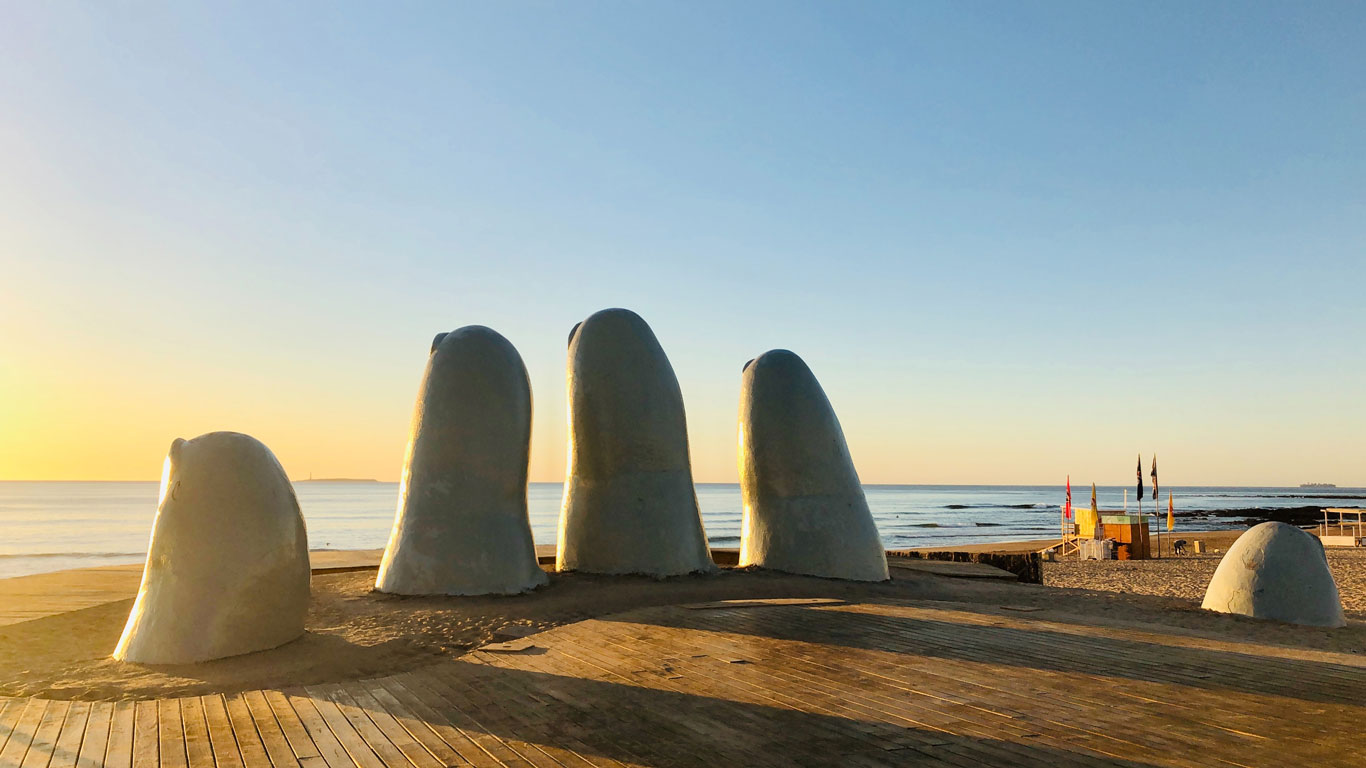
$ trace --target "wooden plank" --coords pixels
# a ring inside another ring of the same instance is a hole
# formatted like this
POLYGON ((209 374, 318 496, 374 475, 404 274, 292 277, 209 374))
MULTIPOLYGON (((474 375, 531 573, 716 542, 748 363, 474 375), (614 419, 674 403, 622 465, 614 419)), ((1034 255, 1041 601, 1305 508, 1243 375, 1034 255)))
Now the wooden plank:
POLYGON ((115 701, 111 714, 111 722, 104 764, 110 768, 131 768, 135 725, 135 712, 134 701, 115 701))
MULTIPOLYGON (((625 647, 639 644, 640 637, 618 644, 594 634, 577 639, 564 652, 612 673, 633 686, 646 684, 680 692, 687 696, 688 710, 675 713, 671 724, 691 728, 696 734, 691 739, 707 739, 716 749, 744 756, 745 760, 761 765, 773 763, 776 751, 755 736, 771 733, 772 725, 764 709, 756 709, 753 705, 778 709, 797 709, 762 687, 734 678, 736 666, 726 665, 725 674, 714 677, 703 673, 703 666, 688 659, 689 652, 675 662, 686 683, 679 685, 664 677, 647 678, 642 674, 660 655, 648 654, 654 658, 635 658, 623 652, 625 647), (734 702, 733 709, 719 710, 712 701, 734 702), (634 676, 626 670, 640 670, 634 676)), ((857 735, 848 728, 849 723, 841 720, 821 719, 811 724, 812 730, 826 733, 831 741, 844 741, 850 750, 861 748, 883 750, 897 746, 875 731, 857 735)), ((677 645, 687 639, 677 636, 664 651, 665 658, 683 651, 697 652, 698 648, 677 645)), ((701 661, 716 666, 722 663, 707 653, 701 661)), ((735 648, 727 647, 724 655, 733 655, 735 648)))
POLYGON ((212 746, 202 699, 198 697, 190 697, 179 700, 181 720, 184 733, 186 757, 188 768, 213 768, 214 764, 212 746))
POLYGON ((76 764, 77 768, 97 768, 105 763, 105 755, 109 740, 110 726, 114 708, 113 702, 94 702, 91 706, 80 745, 76 764))
POLYGON ((50 761, 67 712, 70 706, 70 701, 49 701, 47 706, 21 763, 22 768, 46 768, 50 761))
POLYGON ((0 752, 2 752, 10 735, 26 706, 28 699, 20 698, 6 698, 0 700, 0 752))
POLYGON ((54 748, 49 768, 73 768, 77 761, 91 706, 90 702, 76 701, 71 703, 54 748))
POLYGON ((309 691, 322 693, 332 701, 366 745, 372 750, 387 768, 411 768, 411 764, 405 756, 372 721, 365 712, 350 696, 342 685, 336 684, 314 687, 309 691))
POLYGON ((385 764, 355 729, 339 706, 319 687, 309 687, 305 689, 311 703, 330 731, 354 763, 361 768, 384 768, 385 764))
MULTIPOLYGON (((826 702, 835 709, 831 714, 850 718, 848 722, 859 730, 871 735, 876 734, 883 740, 892 739, 883 749, 895 749, 903 746, 922 750, 932 744, 918 731, 904 729, 918 727, 916 720, 902 721, 905 725, 892 725, 901 720, 894 712, 889 713, 876 708, 870 710, 866 702, 858 701, 867 694, 860 689, 839 691, 826 702)), ((820 700, 819 692, 824 680, 818 676, 796 682, 790 700, 796 708, 805 710, 820 700)), ((760 680, 773 679, 775 684, 757 690, 767 695, 786 696, 782 680, 766 673, 763 665, 745 665, 744 677, 760 680)), ((1000 750, 986 741, 968 748, 981 753, 972 758, 971 765, 981 761, 1001 763, 1000 750)), ((745 682, 732 672, 723 675, 708 672, 704 666, 687 672, 728 685, 745 682)), ((697 646, 715 655, 733 652, 734 639, 727 638, 717 644, 697 646)), ((661 641, 664 645, 659 651, 678 650, 679 639, 671 636, 661 641)), ((940 754, 939 758, 954 761, 953 757, 940 754)), ((726 695, 721 688, 717 695, 726 695)), ((628 648, 635 643, 623 643, 628 648)), ((613 638, 606 638, 606 642, 613 642, 613 638)), ((781 665, 779 669, 787 669, 786 665, 781 665)), ((708 636, 713 633, 697 633, 708 636)))
POLYGON ((222 695, 215 694, 199 697, 209 733, 211 751, 216 765, 220 768, 243 768, 243 758, 236 739, 226 707, 226 703, 222 695))
POLYGON ((247 691, 242 695, 247 708, 251 715, 266 751, 274 768, 298 768, 299 763, 262 691, 247 691))
MULTIPOLYGON (((1131 697, 1110 678, 1087 678, 1088 682, 1077 685, 1080 675, 1038 671, 1025 678, 1011 680, 1009 691, 1000 688, 1000 674, 985 675, 978 672, 979 666, 970 666, 959 660, 936 658, 933 667, 910 670, 911 665, 900 663, 885 669, 892 677, 912 675, 922 684, 926 678, 935 681, 935 690, 940 696, 949 690, 962 690, 965 697, 986 695, 1018 701, 1013 716, 1023 717, 1022 708, 1031 710, 1026 720, 1034 725, 1044 724, 1046 733, 1054 727, 1070 728, 1076 733, 1066 735, 1064 744, 1083 744, 1102 754, 1117 756, 1140 748, 1137 742, 1126 739, 1121 747, 1105 746, 1133 730, 1132 723, 1142 713, 1126 713, 1121 705, 1131 697), (1070 721, 1066 715, 1054 720, 1041 719, 1039 709, 1053 707, 1063 703, 1075 706, 1079 718, 1070 721), (1058 687, 1042 686, 1030 696, 1031 688, 1049 679, 1060 679, 1065 688, 1070 684, 1068 696, 1058 696, 1058 687), (1090 728, 1076 731, 1073 722, 1087 723, 1090 728)), ((1143 742, 1157 746, 1170 745, 1164 750, 1181 752, 1202 746, 1209 747, 1221 742, 1223 749, 1240 750, 1241 743, 1226 744, 1207 731, 1196 733, 1189 744, 1165 736, 1184 729, 1189 718, 1167 719, 1166 725, 1155 733, 1142 735, 1143 742)), ((984 658, 999 658, 1004 650, 998 646, 978 647, 969 634, 946 628, 915 633, 918 644, 923 647, 939 643, 958 652, 969 649, 979 650, 984 658)), ((890 643, 902 642, 907 634, 901 625, 886 631, 863 627, 866 638, 874 638, 885 635, 890 643)), ((1166 717, 1166 712, 1160 712, 1158 717, 1166 717)))
MULTIPOLYGON (((285 699, 285 703, 295 714, 305 729, 310 740, 316 746, 319 756, 329 768, 350 768, 358 765, 351 757, 327 724, 311 698, 301 691, 281 692, 285 699)), ((280 706, 274 706, 277 712, 282 711, 280 706)))
MULTIPOLYGON (((446 690, 446 686, 431 681, 429 672, 425 669, 423 674, 409 673, 391 677, 385 682, 392 682, 404 688, 434 712, 440 714, 460 736, 474 744, 498 765, 508 768, 529 768, 530 764, 513 748, 490 732, 439 692, 446 690)), ((453 747, 460 748, 450 739, 446 739, 453 747)), ((465 750, 460 750, 462 755, 466 754, 465 750)))
POLYGON ((19 768, 26 754, 46 711, 49 702, 41 699, 28 699, 3 748, 0 748, 0 768, 19 768))
POLYGON ((338 685, 340 690, 364 712, 371 722, 383 735, 410 763, 418 768, 441 768, 441 762, 406 730, 384 706, 375 699, 363 684, 356 680, 338 685))
MULTIPOLYGON (((879 726, 891 725, 895 727, 862 727, 865 732, 876 732, 892 738, 894 744, 902 743, 907 736, 913 736, 917 731, 899 731, 898 728, 924 729, 926 736, 919 741, 934 740, 934 731, 942 731, 950 722, 934 718, 935 710, 886 711, 875 706, 876 693, 861 686, 853 689, 826 678, 822 668, 801 676, 792 666, 806 661, 800 655, 802 647, 795 644, 783 644, 785 654, 792 662, 780 665, 758 665, 747 669, 751 676, 766 683, 765 692, 790 700, 798 708, 804 708, 814 701, 823 701, 835 715, 879 726)), ((708 651, 713 655, 726 652, 730 643, 722 634, 696 633, 703 642, 694 648, 708 651)), ((720 672, 709 672, 704 665, 697 673, 709 677, 720 672)), ((1007 728, 1019 728, 1007 720, 1002 725, 1007 728)))
POLYGON ((580 768, 586 763, 582 758, 554 743, 549 735, 539 732, 524 716, 528 707, 535 706, 526 689, 515 690, 505 695, 514 699, 516 703, 511 708, 503 706, 502 696, 490 694, 491 681, 486 673, 487 667, 473 667, 463 664, 458 667, 454 665, 440 665, 429 668, 434 680, 445 679, 442 674, 456 668, 463 668, 474 673, 461 676, 457 685, 447 685, 443 692, 446 698, 470 714, 484 727, 492 731, 530 764, 544 768, 580 768))
POLYGON ((484 768, 495 768, 505 765, 483 748, 467 734, 455 725, 447 714, 434 708, 394 677, 390 677, 376 681, 411 711, 435 734, 466 763, 484 768))
POLYGON ((1027 617, 986 606, 887 600, 852 604, 795 601, 779 604, 652 608, 560 628, 530 641, 548 650, 529 654, 484 653, 383 679, 314 687, 316 700, 304 694, 274 691, 142 702, 54 702, 0 697, 0 768, 135 768, 255 768, 425 768, 470 764, 492 768, 577 768, 626 764, 712 768, 719 760, 756 766, 1031 765, 1089 768, 1119 764, 1353 766, 1353 744, 1366 717, 1366 665, 1342 654, 1288 649, 1143 629, 1071 624, 1055 616, 1027 617), (1113 668, 1086 667, 1103 653, 1113 668))
POLYGON ((230 693, 223 696, 227 716, 244 765, 248 768, 270 765, 270 760, 250 712, 241 693, 230 693))
POLYGON ((445 704, 443 711, 453 716, 458 726, 503 762, 510 765, 521 765, 542 768, 556 765, 555 761, 526 741, 512 734, 515 729, 499 725, 494 712, 483 710, 471 697, 476 695, 477 683, 468 679, 460 680, 447 675, 452 670, 446 665, 435 665, 405 680, 405 686, 410 679, 423 685, 445 704))
MULTIPOLYGON (((674 672, 684 672, 682 684, 649 668, 659 666, 660 659, 676 656, 684 648, 672 645, 661 655, 646 650, 647 658, 640 658, 626 652, 627 647, 635 648, 642 638, 633 637, 620 643, 605 643, 597 638, 598 632, 584 632, 567 639, 556 648, 566 658, 563 663, 580 665, 586 675, 635 687, 657 688, 681 693, 687 697, 674 705, 674 714, 662 728, 686 728, 696 734, 690 738, 707 738, 718 749, 727 750, 761 764, 771 760, 771 752, 755 742, 752 734, 767 732, 768 726, 760 710, 749 707, 737 707, 735 711, 719 712, 704 699, 694 698, 700 695, 736 703, 786 707, 759 689, 748 687, 726 689, 708 686, 709 679, 697 673, 684 658, 673 660, 674 672)), ((679 739, 689 738, 686 734, 680 734, 679 739)))
MULTIPOLYGON (((840 689, 847 687, 834 682, 835 690, 843 701, 835 705, 849 708, 851 717, 876 722, 895 722, 904 718, 907 725, 928 721, 934 726, 968 738, 960 738, 937 752, 951 751, 975 762, 1014 762, 1010 755, 1020 748, 1001 738, 1023 738, 1044 735, 1040 733, 1031 734, 1026 724, 1013 722, 1009 716, 977 706, 967 699, 958 700, 949 711, 937 703, 918 704, 914 699, 908 700, 889 697, 873 688, 840 689), (960 708, 964 714, 951 719, 936 719, 936 713, 953 711, 960 708), (997 719, 986 725, 978 722, 983 716, 997 719)), ((812 667, 809 659, 802 657, 798 646, 797 654, 789 663, 774 668, 779 678, 790 678, 800 689, 820 689, 830 684, 824 675, 831 673, 840 679, 847 679, 854 668, 849 662, 856 657, 856 652, 843 652, 836 667, 818 664, 812 667)), ((1068 755, 1067 745, 1063 745, 1061 761, 1090 765, 1089 757, 1068 755)), ((916 697, 923 694, 918 690, 907 690, 916 697)), ((922 743, 913 745, 918 749, 928 745, 922 743)), ((1031 755, 1035 753, 1031 747, 1024 750, 1031 755)), ((784 637, 794 630, 783 630, 784 637)), ((726 637, 718 632, 715 637, 726 637)))
MULTIPOLYGON (((580 753, 609 754, 616 760, 648 765, 666 764, 677 759, 677 750, 670 747, 670 740, 686 743, 697 739, 705 727, 696 718, 697 706, 677 703, 669 708, 665 718, 651 708, 632 705, 605 706, 595 699, 585 699, 572 688, 578 679, 612 682, 609 673, 599 667, 590 665, 562 652, 563 643, 556 642, 556 656, 525 656, 513 658, 491 658, 488 663, 528 670, 543 675, 538 689, 565 708, 574 710, 573 720, 588 732, 575 738, 575 742, 590 741, 577 749, 580 753)), ((664 690, 672 690, 670 681, 664 681, 664 690)), ((743 763, 744 754, 737 752, 735 758, 743 763)), ((707 742, 717 746, 721 742, 707 742)))
POLYGON ((134 724, 132 756, 132 768, 159 768, 159 740, 158 706, 154 699, 134 702, 134 724))
MULTIPOLYGON (((684 715, 676 710, 671 711, 667 723, 651 722, 652 738, 639 738, 640 723, 654 713, 619 703, 604 707, 600 702, 584 699, 565 689, 572 671, 554 663, 541 664, 545 655, 506 655, 479 653, 466 659, 495 668, 531 673, 518 676, 494 673, 479 677, 480 686, 509 719, 520 721, 520 728, 529 734, 536 734, 536 746, 550 747, 549 755, 567 764, 584 762, 601 766, 619 766, 623 761, 655 765, 671 758, 664 751, 656 752, 649 746, 666 740, 671 725, 684 715), (534 681, 534 688, 512 684, 511 679, 534 681)), ((476 700, 474 706, 484 706, 483 700, 476 700)), ((671 757, 677 759, 676 750, 671 757)))
MULTIPOLYGON (((1039 709, 1051 707, 1062 701, 1070 703, 1082 700, 1089 694, 1075 690, 1068 691, 1068 696, 1058 696, 1059 688, 1047 689, 1037 701, 1029 699, 1024 688, 1040 680, 1063 677, 1057 673, 1037 671, 1022 679, 1011 680, 1008 691, 1000 686, 1000 673, 980 674, 981 664, 970 664, 953 659, 935 658, 932 667, 916 668, 901 661, 907 657, 898 657, 898 663, 882 670, 872 669, 869 674, 914 677, 919 685, 927 678, 936 682, 934 690, 941 695, 946 690, 959 689, 969 698, 986 695, 994 699, 1019 700, 1013 716, 1025 716, 1020 709, 1031 709, 1025 720, 1032 725, 1049 724, 1048 720, 1039 718, 1039 709)), ((1079 731, 1058 743, 1062 747, 1083 743, 1102 754, 1114 755, 1133 752, 1139 746, 1131 741, 1121 748, 1107 747, 1096 738, 1113 739, 1115 735, 1133 731, 1133 715, 1122 713, 1112 693, 1108 698, 1095 701, 1086 708, 1088 716, 1079 720, 1095 727, 1083 732, 1079 731)), ((930 632, 929 637, 942 632, 943 642, 960 652, 973 646, 972 635, 946 628, 937 632, 930 632)), ((887 632, 862 626, 865 639, 876 639, 884 635, 892 647, 896 642, 904 642, 907 633, 904 626, 897 625, 887 632)), ((1114 682, 1107 679, 1070 686, 1087 690, 1102 689, 1114 682)), ((1144 733, 1143 738, 1147 743, 1162 744, 1166 736, 1144 733)), ((1001 648, 984 648, 983 658, 1000 658, 1001 648)), ((1055 726, 1072 727, 1064 720, 1056 720, 1039 735, 1044 735, 1055 726)), ((1161 751, 1190 752, 1190 745, 1174 744, 1174 749, 1161 751)), ((925 646, 926 633, 915 632, 917 645, 925 646)), ((1077 675, 1069 675, 1063 681, 1065 690, 1077 675)), ((1169 732, 1180 726, 1179 722, 1161 730, 1169 732)))
POLYGON ((310 765, 306 761, 325 761, 298 714, 289 703, 283 692, 276 690, 261 691, 263 698, 278 722, 295 757, 304 766, 310 765))
POLYGON ((403 703, 384 684, 383 680, 373 680, 367 686, 367 690, 384 709, 392 715, 397 723, 406 730, 412 738, 423 745, 437 760, 446 765, 467 765, 471 762, 464 758, 448 744, 418 715, 408 706, 403 703))
MULTIPOLYGON (((602 755, 581 740, 587 729, 573 717, 575 710, 550 711, 559 701, 540 688, 534 677, 525 675, 513 680, 488 665, 459 664, 432 668, 435 677, 440 677, 440 672, 464 668, 468 674, 459 675, 460 681, 451 686, 462 690, 469 707, 485 721, 498 723, 505 733, 516 734, 521 745, 541 753, 532 762, 543 763, 546 759, 563 766, 620 766, 615 759, 602 755)), ((476 657, 468 657, 461 661, 476 662, 476 657)))
POLYGON ((159 747, 159 765, 163 768, 187 768, 188 760, 179 699, 167 698, 156 700, 157 708, 159 747))

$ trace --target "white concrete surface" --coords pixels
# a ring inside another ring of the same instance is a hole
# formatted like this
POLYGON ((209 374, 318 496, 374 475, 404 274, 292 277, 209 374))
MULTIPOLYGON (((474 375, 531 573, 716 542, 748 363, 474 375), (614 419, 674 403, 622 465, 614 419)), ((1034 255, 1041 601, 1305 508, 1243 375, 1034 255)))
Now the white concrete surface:
POLYGON ((523 361, 509 340, 484 326, 469 326, 435 338, 417 397, 402 474, 396 517, 376 581, 376 589, 388 593, 466 595, 522 593, 548 582, 548 576, 539 568, 526 506, 532 406, 530 385, 523 361))
POLYGON ((1239 537, 1222 558, 1210 582, 1202 605, 1204 609, 1296 624, 1325 627, 1343 627, 1344 619, 1339 593, 1328 565, 1323 547, 1316 537, 1294 526, 1278 522, 1266 522, 1253 527, 1239 537))
POLYGON ((310 569, 306 531, 293 488, 278 460, 264 444, 246 434, 216 431, 190 440, 175 440, 164 463, 160 499, 140 588, 113 658, 145 664, 174 664, 199 662, 273 648, 302 635, 310 596, 310 569))
POLYGON ((819 382, 801 358, 788 350, 772 350, 749 362, 743 371, 739 419, 739 463, 743 508, 740 566, 756 566, 800 574, 860 581, 882 581, 889 578, 886 556, 837 417, 819 382))
POLYGON ((696 499, 691 471, 684 406, 678 382, 665 353, 648 325, 635 313, 622 309, 607 309, 591 315, 571 332, 567 378, 569 418, 569 462, 558 535, 558 569, 617 574, 636 573, 660 577, 714 570, 696 499))

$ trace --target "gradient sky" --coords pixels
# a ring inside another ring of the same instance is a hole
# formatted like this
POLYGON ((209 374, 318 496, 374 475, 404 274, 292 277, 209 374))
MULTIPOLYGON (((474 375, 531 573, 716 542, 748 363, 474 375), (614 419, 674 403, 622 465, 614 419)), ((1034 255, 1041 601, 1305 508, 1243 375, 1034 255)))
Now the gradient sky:
POLYGON ((517 345, 530 371, 536 406, 531 478, 558 481, 564 473, 564 341, 573 324, 601 307, 629 306, 651 323, 681 379, 698 481, 733 481, 740 366, 769 347, 798 351, 825 385, 867 483, 1128 483, 1136 453, 1158 451, 1164 484, 1366 483, 1366 5, 1293 2, 783 3, 299 3, 293 4, 5 3, 0 19, 0 479, 156 479, 171 439, 223 428, 252 433, 273 448, 292 476, 398 477, 414 395, 433 333, 475 323, 493 326, 517 345))

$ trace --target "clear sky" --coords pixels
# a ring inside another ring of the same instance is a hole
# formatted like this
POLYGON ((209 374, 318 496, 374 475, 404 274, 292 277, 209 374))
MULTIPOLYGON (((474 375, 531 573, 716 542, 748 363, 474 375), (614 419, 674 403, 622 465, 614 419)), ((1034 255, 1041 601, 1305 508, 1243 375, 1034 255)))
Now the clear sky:
POLYGON ((1366 4, 1207 2, 796 3, 711 3, 4 3, 0 22, 0 479, 154 479, 171 440, 223 428, 251 433, 271 445, 292 476, 398 477, 414 395, 433 334, 471 323, 493 326, 520 348, 536 397, 531 478, 558 481, 564 473, 564 339, 574 323, 604 306, 631 307, 652 324, 682 383, 698 481, 735 480, 736 407, 742 363, 770 347, 798 351, 825 385, 867 483, 1128 483, 1136 453, 1158 451, 1164 484, 1366 483, 1366 4))

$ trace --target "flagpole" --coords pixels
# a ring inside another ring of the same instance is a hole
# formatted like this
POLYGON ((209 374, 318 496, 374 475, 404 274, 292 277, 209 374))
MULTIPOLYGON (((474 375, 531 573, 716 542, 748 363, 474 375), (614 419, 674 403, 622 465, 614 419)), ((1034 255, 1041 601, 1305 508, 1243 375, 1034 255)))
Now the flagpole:
POLYGON ((1158 519, 1158 559, 1162 559, 1162 536, 1159 501, 1159 484, 1156 459, 1156 455, 1154 452, 1152 463, 1151 479, 1152 483, 1154 503, 1154 514, 1158 519))

